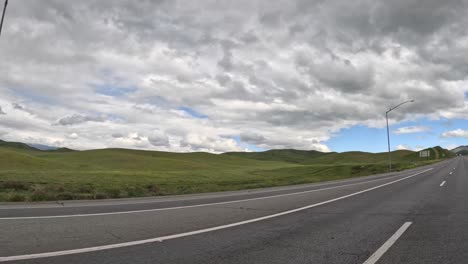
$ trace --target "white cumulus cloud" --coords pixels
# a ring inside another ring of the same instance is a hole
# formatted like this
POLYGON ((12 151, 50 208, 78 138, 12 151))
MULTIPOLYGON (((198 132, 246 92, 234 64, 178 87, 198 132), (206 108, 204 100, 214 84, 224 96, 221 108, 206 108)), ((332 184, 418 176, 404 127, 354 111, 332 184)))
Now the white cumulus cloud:
POLYGON ((396 149, 399 150, 411 150, 411 147, 407 145, 401 144, 400 144, 396 146, 396 149))
POLYGON ((401 127, 393 131, 394 134, 407 134, 416 133, 427 132, 431 131, 431 128, 426 126, 410 126, 406 127, 401 127))
POLYGON ((468 138, 468 130, 461 129, 457 129, 455 130, 447 131, 442 134, 442 137, 449 138, 468 138))

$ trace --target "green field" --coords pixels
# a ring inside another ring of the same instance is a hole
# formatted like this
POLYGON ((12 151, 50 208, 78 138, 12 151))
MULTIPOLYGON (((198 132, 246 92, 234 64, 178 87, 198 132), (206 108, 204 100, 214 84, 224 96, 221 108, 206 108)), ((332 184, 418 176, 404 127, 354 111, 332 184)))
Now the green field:
MULTIPOLYGON (((387 170, 387 153, 346 152, 342 153, 325 153, 314 151, 284 150, 275 150, 253 153, 230 153, 220 154, 198 153, 176 153, 120 149, 109 149, 82 151, 72 151, 64 148, 54 151, 39 151, 21 143, 12 143, 0 141, 0 201, 34 201, 80 199, 95 199, 183 194, 205 192, 235 190, 316 182, 381 173, 387 170)), ((431 149, 433 160, 420 159, 417 153, 409 151, 396 151, 392 153, 395 164, 395 169, 399 170, 422 165, 453 156, 450 152, 438 147, 431 149)))

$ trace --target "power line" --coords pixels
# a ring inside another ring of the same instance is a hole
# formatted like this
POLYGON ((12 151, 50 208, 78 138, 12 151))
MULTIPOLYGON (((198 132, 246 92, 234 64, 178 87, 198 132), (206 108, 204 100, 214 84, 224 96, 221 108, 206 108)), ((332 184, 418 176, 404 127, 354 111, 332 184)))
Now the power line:
POLYGON ((5 0, 3 11, 0 24, 0 36, 1 34, 2 28, 3 26, 4 18, 6 10, 8 4, 8 0, 5 0))

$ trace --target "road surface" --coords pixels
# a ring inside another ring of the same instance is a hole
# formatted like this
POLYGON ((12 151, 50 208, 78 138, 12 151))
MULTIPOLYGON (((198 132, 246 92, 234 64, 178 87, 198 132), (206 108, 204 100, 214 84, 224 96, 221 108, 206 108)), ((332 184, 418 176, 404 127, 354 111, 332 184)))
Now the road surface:
POLYGON ((31 204, 0 204, 0 262, 11 263, 188 263, 408 263, 465 263, 468 258, 468 158, 458 157, 440 163, 401 172, 316 184, 246 191, 138 199, 31 204))

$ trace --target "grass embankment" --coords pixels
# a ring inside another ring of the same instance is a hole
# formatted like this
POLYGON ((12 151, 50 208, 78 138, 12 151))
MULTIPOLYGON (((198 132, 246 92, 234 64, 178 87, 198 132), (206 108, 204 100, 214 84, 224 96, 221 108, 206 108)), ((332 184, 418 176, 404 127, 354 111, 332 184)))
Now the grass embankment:
MULTIPOLYGON (((386 153, 371 154, 362 152, 324 153, 313 151, 277 150, 259 153, 229 153, 218 155, 206 153, 174 153, 117 149, 81 151, 42 151, 14 146, 0 146, 0 201, 31 201, 133 197, 234 190, 317 182, 381 173, 387 170, 386 153)), ((408 151, 397 151, 392 154, 397 171, 434 162, 436 160, 420 160, 415 153, 408 151)))

